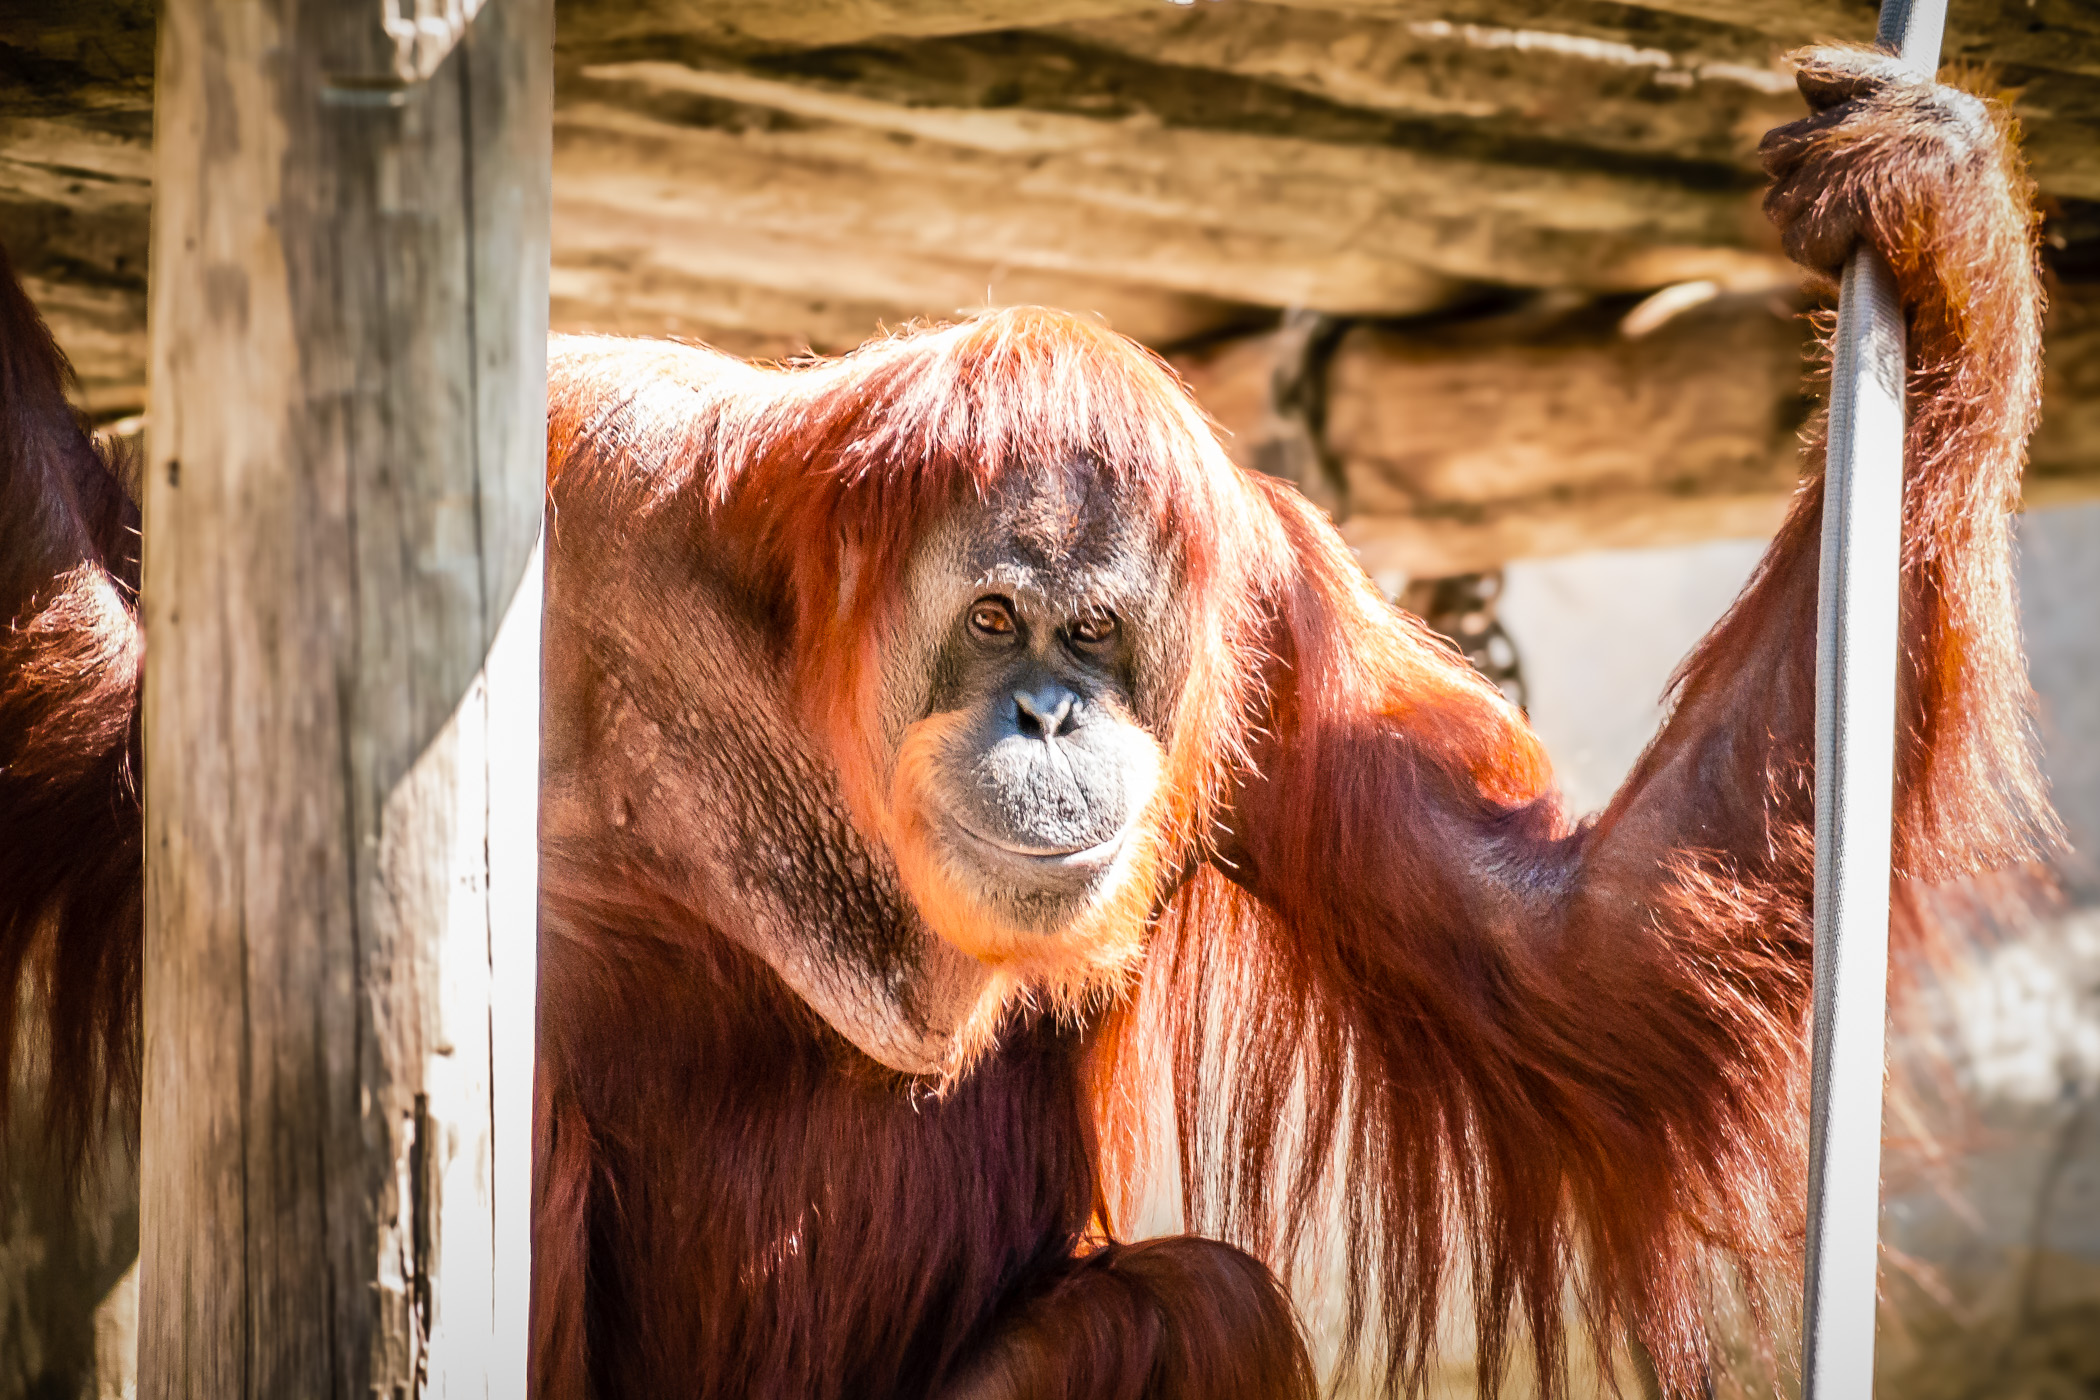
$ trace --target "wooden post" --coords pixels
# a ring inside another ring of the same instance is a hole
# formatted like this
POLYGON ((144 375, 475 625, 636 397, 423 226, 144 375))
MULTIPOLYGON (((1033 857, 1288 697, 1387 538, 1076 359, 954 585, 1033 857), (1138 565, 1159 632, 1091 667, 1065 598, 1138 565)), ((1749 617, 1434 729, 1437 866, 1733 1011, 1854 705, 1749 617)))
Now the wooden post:
POLYGON ((207 1398, 522 1395, 527 1261, 539 585, 534 553, 543 496, 551 61, 551 0, 277 0, 269 5, 167 0, 157 73, 149 454, 145 486, 147 913, 141 1235, 140 1393, 207 1398))

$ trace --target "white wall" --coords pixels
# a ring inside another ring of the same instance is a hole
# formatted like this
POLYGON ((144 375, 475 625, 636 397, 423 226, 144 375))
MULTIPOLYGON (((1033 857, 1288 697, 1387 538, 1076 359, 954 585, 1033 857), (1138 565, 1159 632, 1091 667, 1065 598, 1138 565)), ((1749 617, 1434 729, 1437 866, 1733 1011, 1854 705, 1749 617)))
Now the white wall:
MULTIPOLYGON (((1602 808, 1655 729, 1663 713, 1657 703, 1673 668, 1733 599, 1763 551, 1763 541, 1724 541, 1677 548, 1615 551, 1510 564, 1499 615, 1518 648, 1528 685, 1532 721, 1546 742, 1574 811, 1602 808)), ((2045 754, 2059 810, 2083 851, 2100 848, 2100 503, 2023 515, 2019 527, 2021 601, 2045 754)))
POLYGON ((2023 620, 2028 641, 2031 672, 2038 695, 2045 761, 2058 811, 2070 830, 2088 895, 2100 894, 2093 877, 2100 872, 2100 754, 2100 503, 2033 513, 2022 519, 2020 572, 2023 620))
POLYGON ((1714 542, 1679 548, 1612 551, 1508 565, 1499 615, 1517 647, 1525 676, 1531 720, 1544 740, 1573 812, 1588 813, 1604 806, 1660 723, 1662 692, 1673 669, 1734 598, 1765 548, 1762 540, 1714 542))

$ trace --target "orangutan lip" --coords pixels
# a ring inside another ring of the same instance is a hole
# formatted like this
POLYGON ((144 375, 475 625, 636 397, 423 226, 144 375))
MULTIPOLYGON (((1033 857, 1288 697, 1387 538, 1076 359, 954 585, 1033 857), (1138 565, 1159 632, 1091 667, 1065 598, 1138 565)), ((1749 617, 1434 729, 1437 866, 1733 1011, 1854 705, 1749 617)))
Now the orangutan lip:
POLYGON ((1085 865, 1105 862, 1115 854, 1125 839, 1121 832, 1106 841, 1091 846, 1075 848, 1054 848, 1026 847, 985 835, 950 817, 951 823, 968 838, 1014 857, 1045 865, 1085 865))

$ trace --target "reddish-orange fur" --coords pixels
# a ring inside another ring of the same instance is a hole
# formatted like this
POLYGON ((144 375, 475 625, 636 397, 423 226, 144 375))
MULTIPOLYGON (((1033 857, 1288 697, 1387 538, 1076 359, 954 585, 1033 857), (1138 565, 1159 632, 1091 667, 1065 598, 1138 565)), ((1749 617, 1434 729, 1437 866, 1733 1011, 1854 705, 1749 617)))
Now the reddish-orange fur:
MULTIPOLYGON (((1638 1337, 1674 1387, 1696 1383, 1714 1274, 1738 1269, 1768 1310, 1791 1281, 1801 1227, 1818 478, 1812 474, 1755 579, 1677 677, 1672 716, 1608 810, 1572 825, 1523 718, 1417 622, 1384 605, 1326 522, 1287 489, 1231 469, 1167 369, 1089 321, 1027 309, 877 343, 844 360, 766 371, 675 345, 587 340, 558 345, 551 379, 547 827, 536 1167, 533 1390, 541 1396, 1302 1395, 1313 1389, 1302 1342, 1274 1280, 1321 1218, 1345 1235, 1352 1339, 1371 1344, 1393 1389, 1420 1386, 1449 1284, 1466 1277, 1488 1385, 1523 1338, 1550 1394, 1566 1374, 1563 1300, 1572 1289, 1591 1345, 1638 1337), (881 881, 898 836, 893 759, 877 741, 880 665, 912 549, 955 501, 1080 460, 1174 540, 1191 655, 1166 724, 1157 880, 1093 935, 1146 950, 996 978, 975 1023, 974 1063, 936 1096, 858 1053, 747 947, 749 914, 651 822, 651 802, 724 750, 725 720, 680 709, 681 670, 714 647, 738 665, 704 672, 779 751, 708 797, 779 808, 815 791, 804 825, 828 862, 801 892, 863 934, 911 918, 881 881), (1118 1245, 1154 1065, 1169 1075, 1188 1220, 1230 1240, 1118 1245), (665 623, 621 616, 706 584, 730 601, 665 623)), ((1861 232, 1891 257, 1910 309, 1912 354, 1896 845, 1900 944, 1924 946, 1918 884, 2006 866, 2034 853, 2052 829, 2030 749, 2004 519, 2036 408, 2039 300, 2026 181, 1999 126, 1960 152, 1904 97, 1791 127, 1770 143, 1775 211, 1797 256, 1827 269, 1861 232)), ((138 817, 129 774, 139 650, 128 598, 124 508, 60 400, 58 359, 14 293, 0 326, 7 438, 0 487, 0 595, 11 621, 0 676, 0 993, 33 950, 50 948, 55 1120, 77 1135, 108 1079, 134 1093, 138 817)), ((1803 86, 1824 107, 1860 88, 1843 51, 1818 51, 1803 86)))
MULTIPOLYGON (((1083 1035, 1051 1018, 986 1019, 1002 1036, 937 1097, 858 1057, 736 945, 735 908, 695 898, 584 812, 573 828, 556 779, 546 843, 535 1389, 539 1394, 650 1393, 673 1378, 705 1395, 920 1395, 950 1387, 990 1395, 1308 1395, 1311 1374, 1286 1301, 1251 1258, 1207 1241, 1107 1248, 1083 1035), (656 1220, 630 1246, 592 1240, 585 1265, 566 1248, 608 1215, 656 1220), (603 1028, 618 1021, 651 1029, 611 1058, 603 1028), (685 1220, 666 1219, 657 1201, 693 1201, 685 1220)), ((757 372, 706 352, 628 342, 566 341, 553 357, 550 432, 554 475, 547 662, 550 714, 626 665, 564 601, 565 579, 605 576, 599 520, 625 520, 618 559, 718 553, 765 616, 800 724, 823 739, 846 805, 869 838, 894 839, 890 795, 913 761, 909 743, 894 776, 867 740, 881 638, 915 533, 960 493, 1081 449, 1129 476, 1127 497, 1167 513, 1189 579, 1239 581, 1264 563, 1274 519, 1228 466, 1170 375, 1139 348, 1070 316, 1027 311, 870 347, 845 364, 757 372)), ((1190 600, 1210 637, 1174 710, 1156 821, 1163 850, 1190 852, 1225 800, 1260 682, 1258 658, 1225 642, 1257 626, 1256 596, 1217 585, 1190 600)), ((1109 966, 1051 970, 998 987, 1085 1003, 1109 966)), ((1118 904, 1128 927, 1101 932, 1136 946, 1164 873, 1118 904)), ((553 718, 550 772, 564 770, 563 725, 553 718)), ((587 752, 574 762, 600 780, 619 781, 587 752)), ((649 717, 674 745, 679 715, 649 717)))

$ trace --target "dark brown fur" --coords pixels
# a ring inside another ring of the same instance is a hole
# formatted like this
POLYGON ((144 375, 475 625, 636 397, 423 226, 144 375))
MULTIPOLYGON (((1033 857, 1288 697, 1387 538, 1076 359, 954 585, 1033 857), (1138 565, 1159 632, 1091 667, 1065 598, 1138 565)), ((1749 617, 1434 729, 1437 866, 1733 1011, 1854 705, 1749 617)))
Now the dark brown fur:
POLYGON ((42 1124, 47 1144, 76 1170, 112 1103, 134 1112, 139 1078, 138 1007, 142 894, 138 703, 143 651, 135 610, 138 569, 138 514, 119 484, 118 463, 97 449, 65 397, 71 371, 0 252, 0 629, 0 1084, 12 1083, 24 1039, 42 1036, 47 1070, 42 1124), (16 1025, 25 981, 41 1014, 31 1026, 16 1025))
MULTIPOLYGON (((1330 1219, 1350 1269, 1349 1328, 1400 1391, 1425 1381, 1440 1305, 1461 1274, 1470 1287, 1486 1386, 1525 1338, 1550 1394, 1564 1386, 1570 1289, 1595 1348, 1637 1336, 1673 1387, 1696 1383, 1715 1275, 1737 1270, 1776 1323, 1796 1270, 1802 1204, 1818 477, 1812 474, 1755 579, 1678 675, 1671 718, 1605 814, 1571 825, 1523 719, 1419 624, 1384 605, 1326 522, 1288 490, 1231 470, 1167 370, 1133 346, 1076 317, 1019 310, 880 342, 845 360, 779 371, 649 342, 564 341, 553 359, 533 1391, 540 1396, 1310 1395, 1313 1381, 1293 1316, 1274 1278, 1330 1219), (883 827, 872 697, 910 551, 954 504, 1077 462, 1173 540, 1191 658, 1169 728, 1162 878, 1129 958, 997 980, 939 1089, 864 1057, 753 950, 783 926, 828 967, 851 970, 890 1026, 937 1029, 924 983, 936 960, 883 827), (1231 1239, 1118 1244, 1150 1130, 1176 1143, 1190 1225, 1231 1239), (1149 1124, 1154 1073, 1171 1085, 1172 1124, 1149 1124)), ((1816 50, 1802 81, 1819 115, 1769 138, 1773 212, 1796 256, 1827 271, 1861 235, 1891 260, 1909 308, 1912 352, 1896 849, 1900 943, 1925 947, 1919 888, 2029 858, 2053 832, 2031 750, 2006 527, 2037 396, 2040 306, 2029 192, 2002 116, 1848 50, 1816 50)), ((0 308, 8 433, 0 497, 10 655, 0 672, 0 978, 47 945, 59 1067, 52 1112, 76 1133, 109 1082, 134 1095, 138 821, 131 785, 138 650, 128 599, 123 505, 59 399, 59 363, 17 297, 0 308)))

